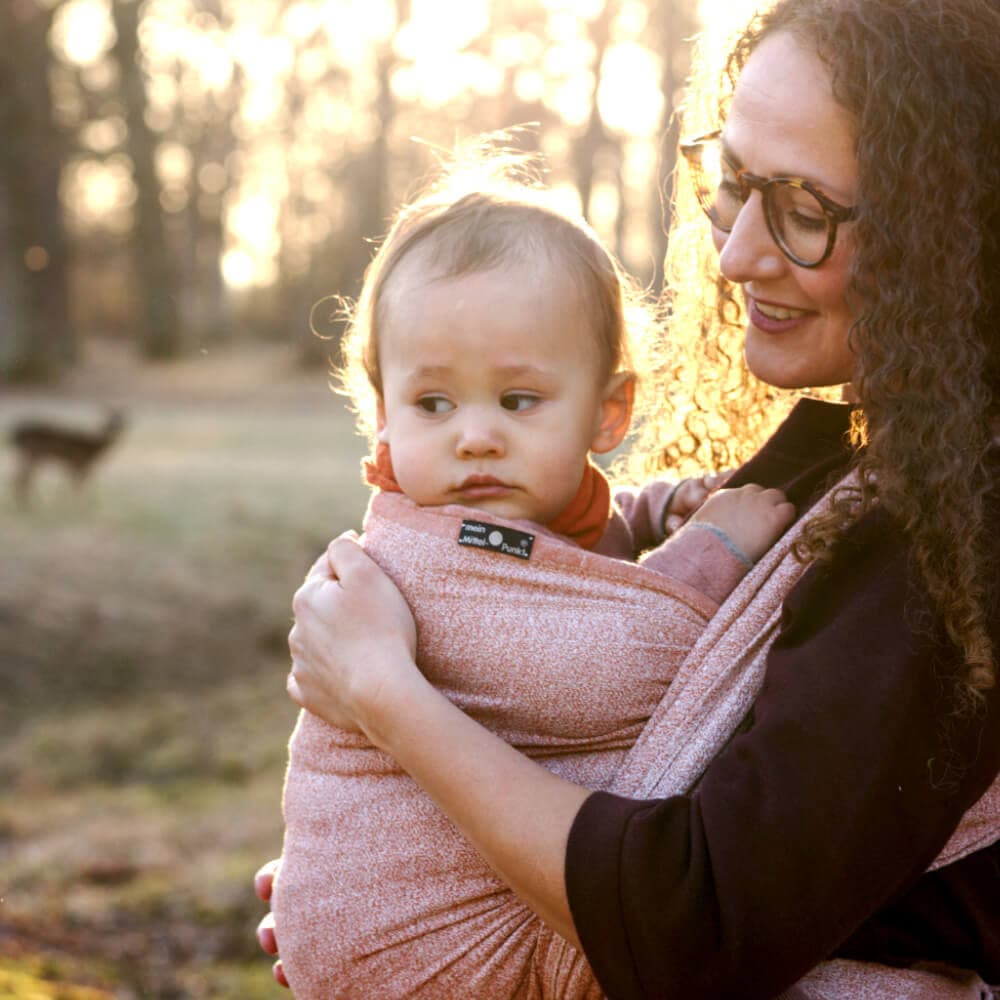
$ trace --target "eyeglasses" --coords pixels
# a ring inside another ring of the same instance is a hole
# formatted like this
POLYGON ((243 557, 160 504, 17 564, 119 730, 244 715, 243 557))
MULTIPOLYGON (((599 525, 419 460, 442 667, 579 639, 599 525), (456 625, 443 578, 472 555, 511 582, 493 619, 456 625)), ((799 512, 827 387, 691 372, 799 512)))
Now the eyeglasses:
POLYGON ((738 167, 727 157, 722 145, 720 132, 714 132, 680 145, 681 151, 687 161, 701 206, 715 227, 726 233, 731 232, 739 213, 753 190, 761 191, 765 221, 776 244, 793 263, 806 268, 818 267, 830 256, 835 244, 838 224, 855 219, 856 207, 837 204, 808 181, 797 177, 764 178, 738 167))

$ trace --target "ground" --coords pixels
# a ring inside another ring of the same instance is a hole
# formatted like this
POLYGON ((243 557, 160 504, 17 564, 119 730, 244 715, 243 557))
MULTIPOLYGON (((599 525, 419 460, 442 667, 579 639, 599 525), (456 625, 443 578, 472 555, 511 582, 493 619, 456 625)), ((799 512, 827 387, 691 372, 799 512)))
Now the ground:
POLYGON ((322 371, 297 372, 292 355, 279 348, 203 353, 193 359, 154 367, 139 365, 123 345, 95 344, 73 377, 48 389, 4 389, 0 397, 0 869, 0 998, 255 998, 288 996, 275 986, 252 932, 264 908, 252 895, 251 873, 281 849, 280 796, 286 745, 296 711, 284 695, 291 594, 330 536, 359 524, 367 494, 357 472, 365 446, 322 371), (106 403, 126 412, 127 429, 79 491, 60 468, 42 468, 26 507, 17 506, 9 487, 15 463, 6 433, 20 418, 39 417, 97 428, 106 403))

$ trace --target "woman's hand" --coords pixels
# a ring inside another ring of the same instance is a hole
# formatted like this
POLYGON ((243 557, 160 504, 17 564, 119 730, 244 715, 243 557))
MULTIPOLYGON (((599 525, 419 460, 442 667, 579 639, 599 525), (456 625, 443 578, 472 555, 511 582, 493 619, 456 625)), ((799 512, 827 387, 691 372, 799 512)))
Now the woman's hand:
POLYGON ((416 631, 412 615, 397 587, 362 550, 353 531, 336 538, 311 570, 292 600, 295 622, 288 639, 293 663, 286 683, 289 696, 295 703, 334 725, 371 736, 371 721, 377 715, 381 701, 415 666, 416 631))
MULTIPOLYGON (((560 935, 577 943, 564 885, 565 854, 570 827, 589 791, 556 777, 470 718, 430 684, 415 665, 416 632, 413 618, 400 592, 348 533, 333 541, 293 598, 296 621, 289 638, 293 661, 287 684, 291 700, 332 724, 364 733, 373 744, 389 754, 423 787, 507 883, 560 935)), ((273 930, 265 923, 261 939, 266 951, 273 945, 273 930)), ((267 865, 260 878, 261 888, 269 892, 267 865)))
MULTIPOLYGON (((254 879, 255 894, 264 902, 270 902, 274 880, 280 865, 280 859, 274 859, 261 867, 256 873, 254 879)), ((273 914, 269 912, 260 921, 257 928, 257 940, 263 950, 269 955, 277 956, 278 948, 274 928, 273 914)), ((273 975, 277 983, 285 987, 289 987, 280 958, 272 966, 273 975)))

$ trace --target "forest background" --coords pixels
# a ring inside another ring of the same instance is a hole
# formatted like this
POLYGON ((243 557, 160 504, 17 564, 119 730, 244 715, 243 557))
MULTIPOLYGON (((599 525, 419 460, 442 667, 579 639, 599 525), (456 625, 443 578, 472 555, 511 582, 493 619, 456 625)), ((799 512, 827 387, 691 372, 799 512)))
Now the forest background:
POLYGON ((20 500, 8 488, 20 468, 13 445, 0 454, 0 998, 245 998, 281 996, 252 932, 263 910, 251 892, 253 869, 281 850, 280 796, 286 741, 296 713, 284 695, 291 593, 329 537, 359 523, 367 495, 357 472, 365 446, 325 374, 340 332, 333 311, 311 308, 327 295, 356 295, 365 265, 394 208, 434 166, 434 152, 480 133, 532 122, 516 141, 544 156, 555 195, 580 208, 641 283, 659 289, 675 135, 671 117, 682 96, 692 37, 746 16, 746 0, 58 0, 0 0, 0 429, 5 439, 27 420, 99 435, 111 410, 124 416, 124 429, 79 489, 59 466, 40 468, 20 500))

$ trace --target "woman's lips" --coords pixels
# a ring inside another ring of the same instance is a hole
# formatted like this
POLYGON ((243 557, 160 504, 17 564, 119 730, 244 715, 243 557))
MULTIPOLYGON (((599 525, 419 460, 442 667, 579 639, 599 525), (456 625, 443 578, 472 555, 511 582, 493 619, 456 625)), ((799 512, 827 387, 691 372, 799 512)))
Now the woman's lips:
POLYGON ((804 321, 815 315, 814 311, 793 308, 772 303, 763 302, 748 296, 749 316, 751 323, 760 330, 766 333, 781 333, 794 329, 804 321))

